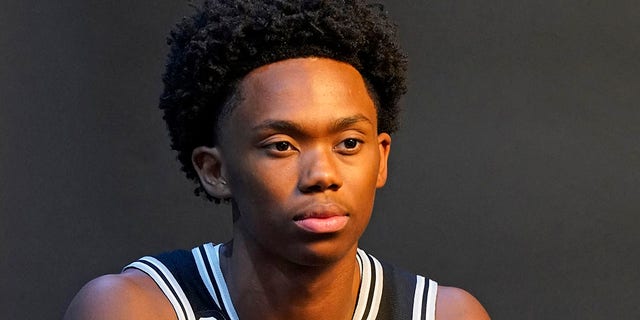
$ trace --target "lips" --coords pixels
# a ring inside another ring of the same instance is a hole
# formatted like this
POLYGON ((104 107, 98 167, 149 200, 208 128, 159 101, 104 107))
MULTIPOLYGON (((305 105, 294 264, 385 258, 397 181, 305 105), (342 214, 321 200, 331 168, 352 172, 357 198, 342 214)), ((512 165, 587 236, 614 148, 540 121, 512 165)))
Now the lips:
POLYGON ((308 232, 321 234, 324 233, 333 233, 342 230, 348 222, 349 216, 340 206, 333 204, 316 204, 305 208, 301 214, 295 216, 293 220, 298 227, 308 232))

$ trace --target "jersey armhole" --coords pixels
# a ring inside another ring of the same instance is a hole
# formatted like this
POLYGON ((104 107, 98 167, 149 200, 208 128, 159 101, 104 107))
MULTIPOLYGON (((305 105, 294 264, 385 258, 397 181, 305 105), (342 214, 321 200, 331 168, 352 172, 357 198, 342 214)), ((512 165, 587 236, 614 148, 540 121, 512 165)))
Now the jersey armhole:
POLYGON ((156 284, 159 287, 171 304, 177 316, 178 320, 195 320, 195 315, 191 306, 184 292, 173 275, 162 262, 150 256, 146 256, 124 267, 122 271, 129 269, 136 269, 148 275, 156 284))

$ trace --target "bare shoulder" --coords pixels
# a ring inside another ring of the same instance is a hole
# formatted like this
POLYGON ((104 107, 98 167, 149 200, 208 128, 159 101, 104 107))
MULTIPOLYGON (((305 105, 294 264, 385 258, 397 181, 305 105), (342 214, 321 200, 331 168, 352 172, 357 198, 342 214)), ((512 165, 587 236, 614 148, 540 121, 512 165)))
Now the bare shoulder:
POLYGON ((153 280, 141 271, 135 270, 128 270, 122 274, 104 275, 89 282, 79 291, 70 304, 64 317, 65 320, 87 319, 100 320, 133 319, 176 319, 175 313, 169 302, 153 280))
POLYGON ((476 298, 464 290, 453 287, 439 286, 436 304, 436 319, 441 320, 453 319, 460 320, 466 319, 471 320, 484 320, 491 319, 484 308, 476 298))

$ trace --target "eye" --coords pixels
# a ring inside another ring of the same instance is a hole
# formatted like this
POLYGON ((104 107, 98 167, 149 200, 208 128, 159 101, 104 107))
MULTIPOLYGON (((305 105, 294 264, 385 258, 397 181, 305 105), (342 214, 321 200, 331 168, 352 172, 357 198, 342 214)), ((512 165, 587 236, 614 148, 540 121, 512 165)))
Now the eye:
POLYGON ((360 149, 362 145, 362 141, 358 139, 352 138, 347 138, 339 143, 335 148, 335 150, 344 154, 353 154, 360 150, 360 149))
POLYGON ((278 151, 285 151, 290 150, 292 146, 291 145, 289 142, 284 141, 280 141, 273 144, 273 147, 278 151))
POLYGON ((349 138, 351 139, 346 139, 343 143, 345 147, 345 148, 349 149, 353 149, 357 147, 359 143, 359 141, 355 139, 349 138))
POLYGON ((296 149, 292 143, 287 141, 278 141, 265 145, 264 148, 266 150, 271 154, 277 156, 283 156, 287 155, 291 152, 296 150, 296 149))

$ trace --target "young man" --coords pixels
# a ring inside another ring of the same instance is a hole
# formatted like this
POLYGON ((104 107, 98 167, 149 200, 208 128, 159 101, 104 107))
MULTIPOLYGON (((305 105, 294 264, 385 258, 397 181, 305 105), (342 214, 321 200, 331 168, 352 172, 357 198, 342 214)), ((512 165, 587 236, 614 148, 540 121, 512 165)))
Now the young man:
POLYGON ((358 249, 358 241, 367 226, 372 211, 376 189, 385 185, 392 133, 396 128, 399 97, 405 92, 405 59, 396 44, 393 27, 379 8, 356 1, 298 1, 290 0, 252 1, 222 0, 208 2, 192 17, 183 21, 173 33, 161 105, 184 171, 210 200, 230 202, 234 214, 233 239, 221 245, 206 244, 189 251, 177 251, 139 260, 127 266, 121 274, 104 276, 90 282, 80 291, 68 309, 65 319, 435 319, 489 319, 478 301, 463 290, 436 285, 434 281, 395 268, 358 249))

